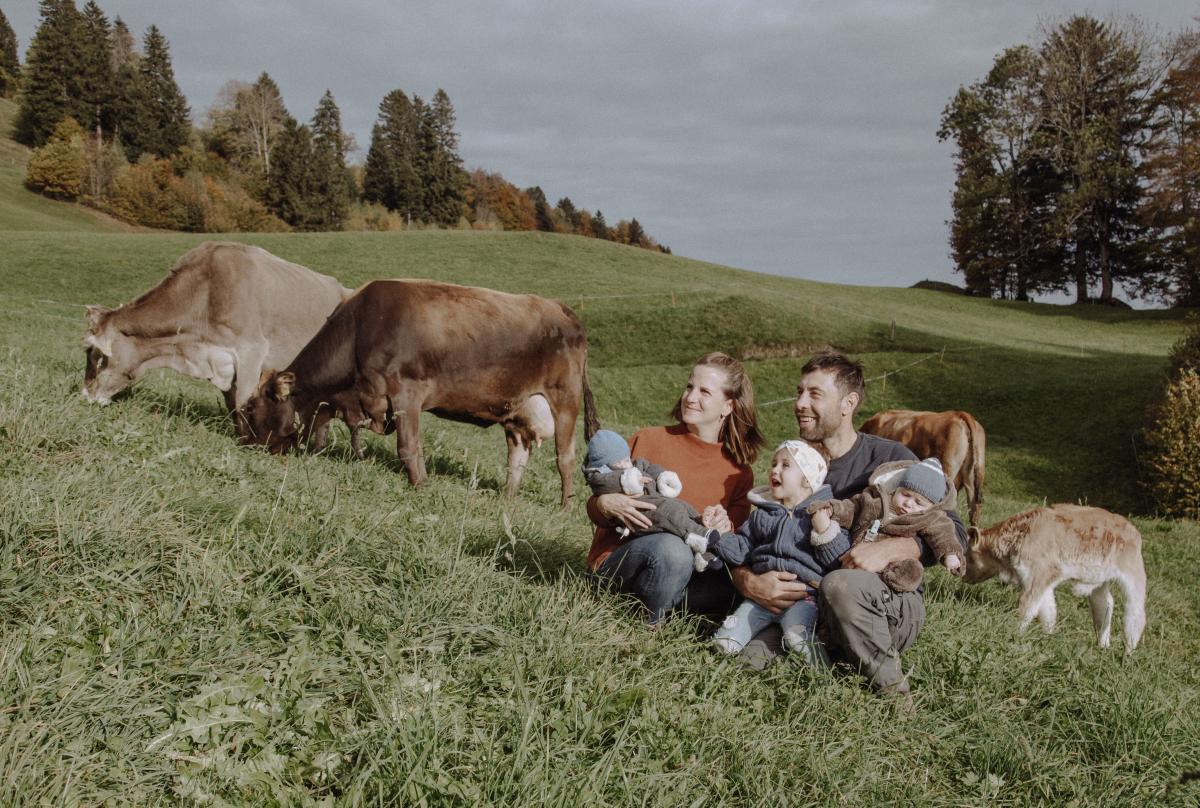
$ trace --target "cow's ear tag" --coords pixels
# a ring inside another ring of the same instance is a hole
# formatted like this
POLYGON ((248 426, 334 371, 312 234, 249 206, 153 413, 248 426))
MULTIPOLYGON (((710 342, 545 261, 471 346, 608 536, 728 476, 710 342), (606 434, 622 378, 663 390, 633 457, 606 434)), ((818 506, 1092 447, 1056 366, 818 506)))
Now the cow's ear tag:
POLYGON ((295 377, 293 373, 287 372, 282 372, 275 377, 274 384, 274 391, 277 399, 281 401, 287 400, 290 396, 293 390, 295 382, 295 377))

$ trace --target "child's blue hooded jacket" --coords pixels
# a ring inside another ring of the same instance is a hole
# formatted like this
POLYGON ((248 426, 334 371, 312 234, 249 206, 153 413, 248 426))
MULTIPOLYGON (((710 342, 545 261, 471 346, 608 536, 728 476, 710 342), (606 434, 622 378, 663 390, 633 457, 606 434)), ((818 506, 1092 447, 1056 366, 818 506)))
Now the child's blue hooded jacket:
POLYGON ((755 575, 774 570, 793 573, 803 582, 820 581, 826 573, 839 566, 838 560, 850 547, 849 533, 843 528, 831 542, 815 547, 811 540, 812 522, 806 508, 815 502, 833 500, 832 489, 826 484, 790 510, 771 497, 769 487, 763 486, 751 491, 748 498, 756 507, 747 520, 734 532, 723 535, 709 548, 729 566, 748 566, 755 575))

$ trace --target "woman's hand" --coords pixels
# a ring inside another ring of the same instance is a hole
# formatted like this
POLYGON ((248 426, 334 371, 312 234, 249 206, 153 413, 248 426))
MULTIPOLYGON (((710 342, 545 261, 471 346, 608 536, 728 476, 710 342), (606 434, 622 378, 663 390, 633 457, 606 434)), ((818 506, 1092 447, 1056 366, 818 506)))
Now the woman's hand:
POLYGON ((730 519, 725 509, 721 504, 706 506, 703 512, 701 521, 704 526, 711 529, 715 529, 722 534, 734 531, 734 529, 730 519))
POLYGON ((620 523, 632 530, 643 530, 651 527, 653 522, 642 512, 656 509, 655 504, 618 493, 600 494, 595 500, 595 506, 602 516, 611 522, 620 523))

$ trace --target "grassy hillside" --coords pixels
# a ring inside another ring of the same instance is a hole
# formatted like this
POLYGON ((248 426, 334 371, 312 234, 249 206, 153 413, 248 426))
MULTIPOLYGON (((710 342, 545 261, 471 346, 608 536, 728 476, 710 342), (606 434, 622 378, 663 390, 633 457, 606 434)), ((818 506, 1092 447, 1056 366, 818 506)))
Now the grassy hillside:
POLYGON ((15 231, 128 232, 134 228, 78 205, 50 200, 27 190, 23 184, 30 150, 11 140, 11 131, 17 108, 13 101, 0 98, 0 231, 15 231))
POLYGON ((1139 516, 1134 432, 1181 321, 1165 314, 994 303, 917 290, 854 288, 763 276, 583 239, 527 234, 430 233, 239 236, 353 285, 374 277, 417 276, 541 293, 575 306, 590 332, 592 381, 605 425, 624 431, 662 422, 696 355, 717 348, 747 357, 771 441, 795 434, 789 406, 800 363, 813 347, 832 343, 865 360, 872 381, 862 417, 888 406, 970 409, 989 430, 986 523, 1043 501, 1080 500, 1136 515, 1150 575, 1149 627, 1136 655, 1095 648, 1085 605, 1063 591, 1057 635, 1015 632, 1015 592, 993 582, 973 588, 930 573, 927 628, 905 660, 917 690, 918 715, 899 717, 852 680, 808 673, 787 662, 756 675, 712 654, 689 622, 650 634, 612 598, 593 595, 580 577, 590 534, 581 501, 559 513, 552 451, 538 451, 518 499, 502 500, 503 435, 426 417, 422 430, 432 480, 418 492, 406 487, 391 442, 371 435, 366 462, 353 461, 343 429, 324 455, 280 458, 236 446, 215 389, 162 371, 106 409, 81 400, 83 303, 121 304, 152 285, 198 237, 184 235, 6 232, 0 258, 0 379, 0 804, 196 802, 203 804, 824 804, 1188 804, 1200 796, 1200 672, 1199 527, 1139 516))

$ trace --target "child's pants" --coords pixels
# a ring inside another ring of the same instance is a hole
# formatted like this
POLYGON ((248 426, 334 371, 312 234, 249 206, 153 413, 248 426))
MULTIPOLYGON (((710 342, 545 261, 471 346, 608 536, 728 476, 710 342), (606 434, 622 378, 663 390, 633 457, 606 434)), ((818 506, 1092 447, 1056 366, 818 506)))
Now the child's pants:
POLYGON ((748 598, 726 619, 713 638, 718 648, 726 653, 737 654, 759 632, 772 623, 778 623, 783 631, 783 645, 789 651, 801 655, 807 664, 816 667, 827 667, 829 663, 823 647, 815 636, 818 609, 816 599, 800 600, 777 616, 748 598))

